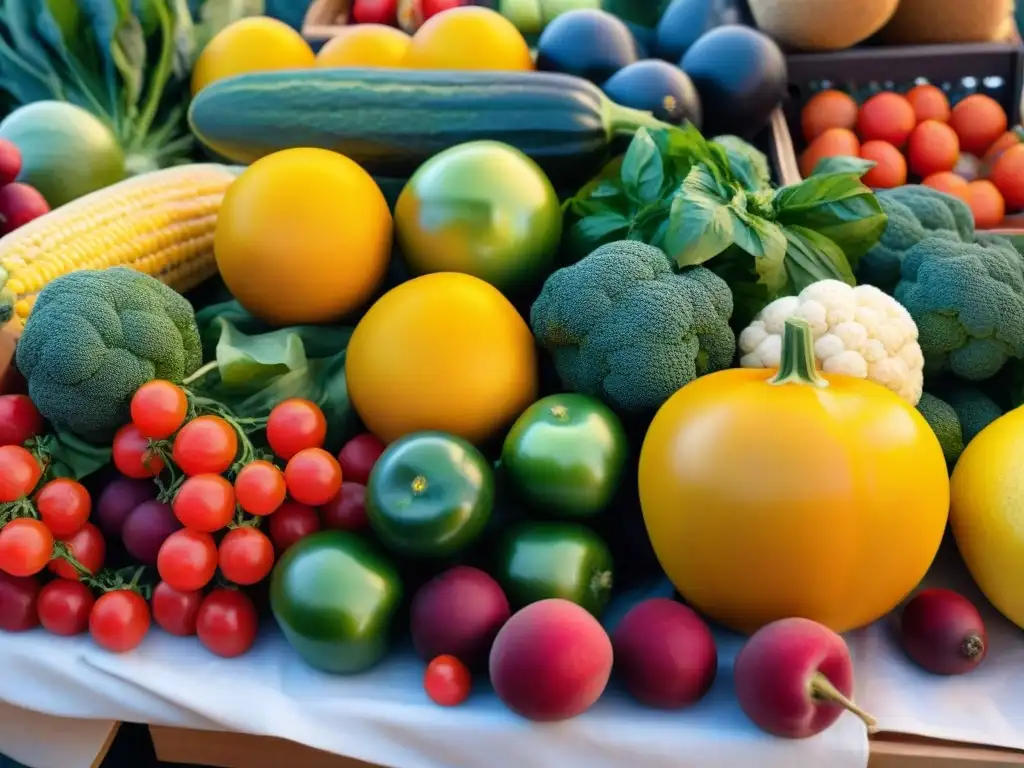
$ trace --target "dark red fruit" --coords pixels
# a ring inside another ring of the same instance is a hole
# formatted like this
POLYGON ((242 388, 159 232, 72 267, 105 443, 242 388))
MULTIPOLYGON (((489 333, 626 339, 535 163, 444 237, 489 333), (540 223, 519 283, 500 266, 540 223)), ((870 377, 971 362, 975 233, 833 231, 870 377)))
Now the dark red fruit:
POLYGON ((966 598, 952 590, 935 588, 921 591, 908 602, 901 615, 900 628, 902 646, 909 657, 923 668, 935 674, 948 675, 964 674, 978 667, 985 657, 988 649, 987 633, 982 619, 976 607, 966 598))
MULTIPOLYGON (((42 434, 44 427, 44 423, 41 415, 29 397, 23 394, 7 394, 0 397, 0 446, 9 445, 23 445, 29 438, 42 434)), ((3 171, 2 166, 3 157, 2 146, 5 141, 0 138, 0 175, 3 171)))
POLYGON ((352 481, 366 486, 373 467, 386 448, 385 444, 374 435, 366 433, 354 437, 344 445, 338 456, 338 460, 342 470, 343 480, 347 482, 352 481))
POLYGON ((37 600, 41 587, 35 576, 19 577, 0 571, 0 630, 7 632, 16 632, 31 629, 39 625, 37 609, 37 600))
POLYGON ((26 184, 16 182, 0 187, 0 233, 7 234, 17 229, 35 219, 49 212, 50 208, 44 197, 34 188, 26 184))
POLYGON ((365 531, 369 526, 365 505, 366 487, 360 483, 347 481, 342 484, 341 492, 330 501, 319 508, 324 529, 357 532, 365 531))
POLYGON ((18 147, 12 141, 5 139, 0 139, 0 186, 9 185, 16 181, 22 169, 22 155, 18 147))
POLYGON ((288 500, 269 518, 269 535, 278 556, 282 555, 290 546, 309 535, 321 530, 321 522, 316 510, 312 507, 288 500))

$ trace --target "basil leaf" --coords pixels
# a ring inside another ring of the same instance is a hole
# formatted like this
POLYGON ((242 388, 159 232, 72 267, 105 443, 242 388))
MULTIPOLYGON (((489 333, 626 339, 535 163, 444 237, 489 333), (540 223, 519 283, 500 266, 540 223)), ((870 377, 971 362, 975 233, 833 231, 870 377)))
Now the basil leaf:
MULTIPOLYGON (((639 128, 628 148, 623 160, 621 172, 622 185, 628 197, 639 204, 647 204, 659 200, 665 179, 665 166, 657 145, 646 128, 639 128)), ((601 189, 600 184, 595 192, 601 189)))
POLYGON ((826 279, 840 280, 850 285, 856 284, 852 269, 842 250, 833 242, 816 231, 796 225, 785 228, 788 246, 785 263, 789 290, 792 294, 798 293, 810 284, 826 279))
POLYGON ((776 223, 752 216, 742 211, 733 210, 738 222, 734 230, 736 247, 753 257, 757 281, 764 285, 769 295, 774 297, 786 285, 786 272, 787 240, 785 233, 776 223))
POLYGON ((877 161, 851 156, 833 156, 823 158, 818 162, 811 174, 817 176, 839 173, 851 173, 860 178, 877 165, 877 161))
POLYGON ((620 239, 624 239, 629 231, 631 222, 630 218, 612 211, 605 211, 579 219, 570 229, 567 237, 566 246, 567 256, 570 261, 577 261, 592 252, 601 245, 620 239))
POLYGON ((679 268, 699 265, 715 257, 734 244, 736 221, 727 199, 723 199, 720 187, 711 170, 706 165, 698 165, 691 170, 673 200, 662 247, 679 268))
POLYGON ((847 172, 812 176, 799 183, 778 190, 773 199, 776 221, 785 227, 796 225, 812 230, 829 239, 844 252, 849 264, 855 267, 861 257, 877 243, 887 224, 887 217, 871 190, 855 175, 847 172))
POLYGON ((218 321, 221 331, 216 350, 216 358, 220 379, 223 385, 230 389, 252 389, 262 387, 272 378, 306 367, 307 359, 302 339, 292 329, 288 328, 257 335, 249 336, 237 330, 228 320, 222 318, 218 321))
POLYGON ((712 143, 724 148, 733 178, 747 190, 751 192, 763 192, 771 189, 771 174, 769 160, 764 154, 748 143, 736 136, 730 135, 724 135, 713 138, 712 143))

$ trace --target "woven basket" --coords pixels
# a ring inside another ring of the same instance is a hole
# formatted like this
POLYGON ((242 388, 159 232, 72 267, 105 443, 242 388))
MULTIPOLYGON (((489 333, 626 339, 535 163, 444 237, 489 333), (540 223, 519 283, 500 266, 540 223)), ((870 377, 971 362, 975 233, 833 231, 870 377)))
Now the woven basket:
POLYGON ((899 45, 990 42, 1008 40, 1013 33, 1014 0, 900 0, 899 6, 889 23, 882 29, 879 36, 884 42, 899 45))
MULTIPOLYGON (((757 27, 785 47, 811 51, 830 51, 846 49, 870 37, 886 24, 896 10, 899 0, 749 0, 749 6, 757 27)), ((958 0, 969 4, 977 0, 958 0)))

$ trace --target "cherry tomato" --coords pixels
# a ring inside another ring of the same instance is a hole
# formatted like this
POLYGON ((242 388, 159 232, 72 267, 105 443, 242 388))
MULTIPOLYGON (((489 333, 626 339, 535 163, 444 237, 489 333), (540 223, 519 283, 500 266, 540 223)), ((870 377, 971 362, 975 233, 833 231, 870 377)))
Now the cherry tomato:
POLYGON ((436 703, 442 706, 455 706, 460 704, 468 698, 471 687, 471 675, 466 666, 454 656, 444 655, 435 658, 428 664, 424 677, 424 688, 429 697, 436 703))
POLYGON ((188 409, 187 397, 182 389, 169 381, 161 380, 152 380, 141 386, 131 400, 130 409, 132 421, 146 437, 155 440, 167 439, 181 427, 186 417, 188 409))
POLYGON ((151 621, 149 606, 141 595, 133 591, 125 590, 116 590, 101 595, 94 604, 89 616, 89 631, 94 641, 103 648, 111 652, 120 653, 134 649, 141 643, 149 629, 151 621))
POLYGON ((365 486, 359 483, 346 481, 342 485, 340 493, 334 498, 320 508, 320 513, 324 528, 329 529, 359 532, 368 529, 369 523, 365 507, 365 486))
POLYGON ((368 433, 355 436, 345 444, 337 457, 346 481, 353 481, 363 485, 367 484, 372 469, 386 447, 382 441, 374 435, 368 433))
POLYGON ((42 520, 57 538, 70 536, 80 530, 88 520, 92 506, 90 494, 82 484, 74 480, 65 478, 57 478, 45 484, 36 495, 35 502, 36 508, 42 520))
POLYGON ((16 518, 5 525, 0 532, 0 570, 13 576, 33 576, 45 568, 53 553, 54 540, 51 532, 41 521, 33 518, 16 518))
POLYGON ((220 588, 212 591, 203 601, 197 616, 197 634, 202 645, 216 655, 227 658, 237 657, 247 652, 254 644, 258 627, 258 616, 252 600, 242 592, 234 589, 220 588))
POLYGON ((91 590, 81 582, 62 579, 55 579, 44 586, 38 596, 38 611, 40 623, 48 631, 56 635, 71 636, 83 633, 88 629, 90 613, 96 600, 91 590))
POLYGON ((28 396, 23 394, 9 394, 0 396, 0 446, 12 445, 21 446, 30 438, 40 435, 44 429, 43 419, 34 404, 28 396))
POLYGON ((26 449, 18 445, 5 445, 0 447, 0 503, 6 503, 16 501, 31 494, 41 477, 42 469, 33 455, 26 449))
POLYGON ((200 474, 189 477, 178 490, 172 503, 174 514, 185 527, 205 533, 213 533, 226 527, 232 520, 235 509, 235 497, 234 488, 228 480, 217 474, 200 474))
POLYGON ((40 589, 39 583, 35 577, 16 577, 0 571, 0 630, 8 632, 24 631, 38 626, 37 600, 40 589))
POLYGON ((326 438, 327 426, 326 419, 321 409, 314 403, 308 400, 294 398, 282 402, 273 409, 269 416, 266 429, 268 443, 275 454, 285 460, 289 460, 303 449, 321 448, 326 438))
POLYGON ((197 590, 181 591, 162 581, 154 589, 151 601, 153 618, 157 625, 167 633, 178 636, 190 636, 196 634, 196 619, 203 595, 197 590))
MULTIPOLYGON (((93 523, 86 523, 80 530, 71 536, 59 539, 68 545, 73 557, 94 576, 103 566, 106 555, 106 543, 101 531, 93 523)), ((77 570, 68 562, 58 556, 49 562, 49 570, 64 579, 73 580, 78 580, 80 576, 77 570)))
POLYGON ((246 513, 258 516, 270 515, 278 509, 285 499, 287 490, 283 473, 271 462, 256 460, 243 467, 234 481, 235 494, 239 505, 246 513))
POLYGON ((309 506, 292 501, 286 501, 275 514, 269 518, 269 535, 279 556, 296 542, 321 529, 321 521, 315 509, 309 506))
POLYGON ((149 440, 139 429, 135 424, 129 424, 120 428, 114 436, 112 456, 115 467, 125 476, 136 479, 145 479, 158 476, 165 467, 164 461, 160 456, 153 453, 149 445, 149 440))
POLYGON ((206 415, 193 420, 181 428, 174 440, 172 454, 172 459, 184 474, 191 476, 203 474, 222 474, 232 466, 238 451, 238 436, 234 428, 219 416, 206 415))
POLYGON ((219 565, 224 578, 239 585, 248 586, 258 583, 268 576, 274 564, 274 548, 270 539, 262 532, 252 527, 244 526, 229 531, 222 540, 219 546, 219 565))
POLYGON ((307 448, 294 455, 287 463, 284 474, 289 495, 295 500, 310 506, 319 506, 326 503, 339 493, 342 485, 342 474, 340 466, 332 455, 320 448, 307 448))
POLYGON ((205 587, 214 577, 218 561, 217 547, 212 536, 208 533, 191 530, 186 528, 172 533, 163 543, 157 556, 157 569, 161 579, 175 589, 182 592, 199 590, 205 587))

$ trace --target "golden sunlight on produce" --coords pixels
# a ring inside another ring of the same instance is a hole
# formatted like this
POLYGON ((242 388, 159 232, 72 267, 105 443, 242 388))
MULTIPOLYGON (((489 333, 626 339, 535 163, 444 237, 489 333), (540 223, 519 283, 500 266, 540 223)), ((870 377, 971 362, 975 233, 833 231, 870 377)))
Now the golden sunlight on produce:
POLYGON ((260 319, 277 326, 336 321, 365 304, 383 280, 391 254, 392 220, 386 201, 373 179, 355 163, 340 154, 318 149, 292 149, 267 156, 245 170, 227 192, 218 218, 214 244, 218 268, 226 284, 242 305, 260 319))

